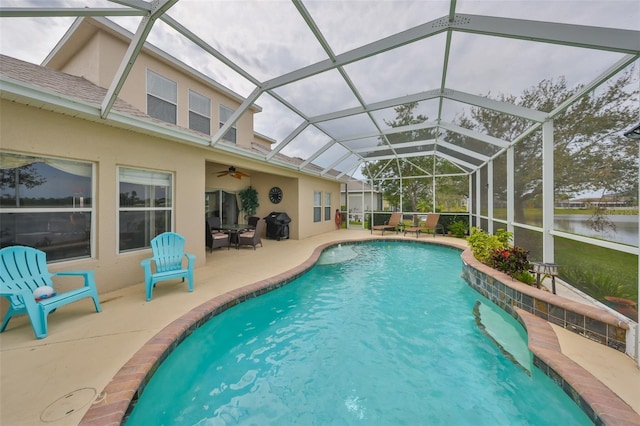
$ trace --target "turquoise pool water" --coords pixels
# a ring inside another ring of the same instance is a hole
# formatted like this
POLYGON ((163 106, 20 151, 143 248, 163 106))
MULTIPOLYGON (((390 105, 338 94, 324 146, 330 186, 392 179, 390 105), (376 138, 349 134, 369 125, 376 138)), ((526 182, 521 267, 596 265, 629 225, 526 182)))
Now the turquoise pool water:
POLYGON ((531 355, 526 351, 525 334, 519 324, 473 290, 460 278, 461 262, 458 250, 414 243, 376 242, 336 247, 325 251, 316 266, 291 284, 227 310, 195 331, 164 361, 150 381, 128 419, 127 425, 229 425, 233 424, 278 425, 510 425, 591 424, 588 418, 552 380, 531 365, 531 355))

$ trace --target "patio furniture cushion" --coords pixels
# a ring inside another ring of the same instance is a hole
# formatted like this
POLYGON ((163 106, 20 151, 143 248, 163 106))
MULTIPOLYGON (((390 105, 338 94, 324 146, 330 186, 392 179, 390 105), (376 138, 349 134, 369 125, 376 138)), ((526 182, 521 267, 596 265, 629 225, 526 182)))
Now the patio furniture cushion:
POLYGON ((259 219, 256 224, 255 230, 252 230, 239 233, 238 236, 237 248, 243 245, 248 245, 253 246, 254 250, 256 249, 256 245, 259 244, 262 246, 261 236, 266 223, 264 219, 259 219))

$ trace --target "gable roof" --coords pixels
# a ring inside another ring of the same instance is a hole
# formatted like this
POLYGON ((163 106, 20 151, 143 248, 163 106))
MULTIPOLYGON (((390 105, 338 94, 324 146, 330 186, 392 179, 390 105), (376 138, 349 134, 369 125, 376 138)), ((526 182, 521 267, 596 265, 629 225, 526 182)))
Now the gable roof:
MULTIPOLYGON (((105 120, 100 117, 100 105, 108 90, 83 78, 47 68, 4 55, 0 55, 0 98, 13 101, 59 113, 72 115, 76 117, 138 132, 179 142, 192 143, 205 147, 209 147, 209 136, 205 134, 156 119, 137 109, 125 101, 117 98, 113 106, 113 113, 105 120)), ((255 143, 249 148, 223 143, 217 145, 217 149, 248 157, 262 159, 270 152, 255 143)), ((297 170, 303 160, 278 153, 273 159, 278 165, 297 170)), ((310 163, 305 173, 319 175, 323 169, 310 163)), ((328 176, 336 176, 339 172, 329 171, 328 176)))
MULTIPOLYGON (((51 69, 59 69, 67 63, 76 53, 77 49, 84 45, 99 31, 104 32, 123 41, 128 44, 136 36, 130 32, 106 18, 100 17, 85 16, 77 18, 49 54, 43 61, 41 65, 51 69)), ((145 42, 142 49, 150 56, 186 74, 191 78, 211 87, 222 94, 240 103, 245 100, 242 96, 169 54, 163 51, 150 43, 145 42)), ((252 105, 253 112, 259 112, 263 109, 257 105, 252 105)))

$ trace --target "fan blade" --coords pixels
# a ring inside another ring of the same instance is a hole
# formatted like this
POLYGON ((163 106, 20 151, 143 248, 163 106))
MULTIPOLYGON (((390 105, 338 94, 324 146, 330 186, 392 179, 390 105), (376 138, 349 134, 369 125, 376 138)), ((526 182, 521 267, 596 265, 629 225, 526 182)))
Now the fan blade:
POLYGON ((232 175, 235 178, 240 180, 242 178, 241 173, 237 172, 232 175))
POLYGON ((237 172, 235 173, 241 177, 249 177, 251 176, 243 172, 237 172))

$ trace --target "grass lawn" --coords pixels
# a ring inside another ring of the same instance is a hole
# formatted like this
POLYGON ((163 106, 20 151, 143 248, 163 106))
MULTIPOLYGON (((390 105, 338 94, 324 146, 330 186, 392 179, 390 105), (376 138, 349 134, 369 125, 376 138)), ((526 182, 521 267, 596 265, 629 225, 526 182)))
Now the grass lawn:
POLYGON ((561 277, 576 287, 601 300, 606 295, 618 296, 637 300, 638 294, 638 259, 636 255, 616 251, 562 238, 555 238, 555 257, 556 263, 560 264, 561 277))

